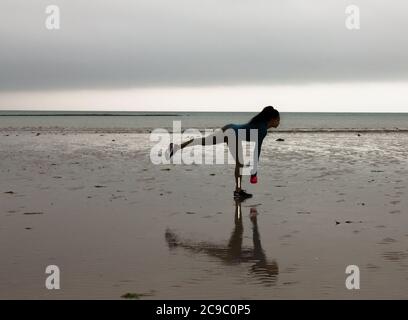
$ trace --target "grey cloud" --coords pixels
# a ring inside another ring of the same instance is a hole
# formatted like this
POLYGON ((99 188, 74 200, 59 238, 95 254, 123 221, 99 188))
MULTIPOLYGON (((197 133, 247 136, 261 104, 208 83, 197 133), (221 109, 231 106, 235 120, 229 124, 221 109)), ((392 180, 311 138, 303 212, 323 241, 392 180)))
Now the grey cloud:
POLYGON ((19 90, 90 88, 117 88, 151 86, 188 86, 244 84, 285 84, 340 81, 381 81, 406 80, 408 76, 408 45, 405 34, 408 24, 406 17, 408 2, 401 0, 357 0, 353 2, 361 8, 361 31, 350 31, 345 28, 345 8, 351 2, 340 0, 336 1, 318 0, 314 1, 226 0, 161 0, 88 0, 52 1, 61 8, 61 31, 47 31, 44 26, 46 1, 3 0, 0 4, 0 91, 19 90))

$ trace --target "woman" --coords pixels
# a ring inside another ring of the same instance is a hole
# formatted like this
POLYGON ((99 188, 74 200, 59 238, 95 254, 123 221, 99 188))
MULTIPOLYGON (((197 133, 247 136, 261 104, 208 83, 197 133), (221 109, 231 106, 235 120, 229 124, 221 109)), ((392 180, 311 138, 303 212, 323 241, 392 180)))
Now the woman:
POLYGON ((241 187, 242 178, 241 169, 244 165, 238 160, 243 159, 242 154, 242 141, 251 141, 255 142, 254 159, 254 166, 251 172, 251 183, 257 183, 257 165, 261 150, 263 140, 267 134, 267 130, 270 128, 278 128, 280 121, 280 115, 278 111, 271 106, 267 106, 258 114, 245 124, 229 124, 220 129, 216 130, 213 134, 203 138, 192 139, 179 145, 170 144, 168 152, 170 158, 175 152, 186 147, 191 147, 197 145, 213 145, 213 144, 226 142, 231 152, 235 159, 236 164, 235 171, 235 181, 236 187, 234 193, 234 199, 241 199, 252 198, 251 194, 245 192, 241 187), (229 142, 228 136, 226 132, 233 132, 236 144, 229 142))

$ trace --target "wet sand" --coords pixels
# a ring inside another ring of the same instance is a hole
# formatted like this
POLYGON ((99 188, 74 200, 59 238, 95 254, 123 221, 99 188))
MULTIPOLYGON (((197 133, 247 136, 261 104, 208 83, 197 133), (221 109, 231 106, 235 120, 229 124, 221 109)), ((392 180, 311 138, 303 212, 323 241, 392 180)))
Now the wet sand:
POLYGON ((151 144, 148 134, 128 133, 82 133, 3 131, 0 135, 0 298, 44 299, 79 298, 102 299, 109 298, 118 299, 126 293, 147 294, 141 299, 233 299, 406 298, 408 293, 408 133, 305 133, 273 133, 264 142, 257 185, 250 185, 246 177, 244 187, 255 196, 241 204, 233 202, 233 165, 152 165, 149 158, 151 144), (45 289, 45 267, 52 264, 59 266, 61 273, 61 290, 45 289), (350 291, 345 288, 346 265, 359 265, 361 274, 361 289, 350 291))

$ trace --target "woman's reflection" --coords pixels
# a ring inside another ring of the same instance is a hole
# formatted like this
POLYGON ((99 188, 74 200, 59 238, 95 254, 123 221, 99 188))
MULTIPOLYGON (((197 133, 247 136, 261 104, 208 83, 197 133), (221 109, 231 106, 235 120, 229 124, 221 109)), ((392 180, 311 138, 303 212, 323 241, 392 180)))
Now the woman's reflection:
POLYGON ((235 218, 234 216, 235 225, 227 245, 217 244, 203 241, 201 242, 196 242, 186 239, 180 239, 175 233, 168 229, 165 234, 166 240, 170 248, 180 247, 193 252, 206 254, 212 257, 216 257, 226 264, 231 265, 243 263, 251 263, 249 270, 249 274, 262 283, 266 285, 272 285, 276 283, 279 271, 278 264, 274 261, 269 262, 262 247, 257 222, 257 211, 256 207, 250 207, 250 219, 252 223, 253 237, 253 248, 243 247, 243 227, 241 201, 235 201, 235 218))

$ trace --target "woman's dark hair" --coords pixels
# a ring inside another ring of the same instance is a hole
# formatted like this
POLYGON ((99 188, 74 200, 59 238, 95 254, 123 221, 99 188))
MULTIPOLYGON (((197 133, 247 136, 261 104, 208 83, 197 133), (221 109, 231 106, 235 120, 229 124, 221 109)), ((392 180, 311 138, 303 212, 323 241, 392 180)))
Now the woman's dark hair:
POLYGON ((281 117, 278 111, 279 110, 273 109, 275 108, 271 106, 267 106, 258 114, 252 118, 249 122, 250 123, 254 124, 252 123, 268 122, 272 119, 281 117))

